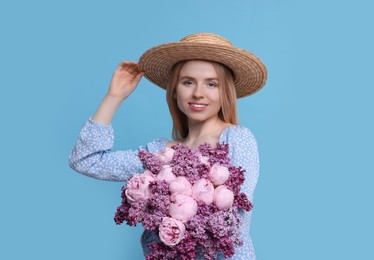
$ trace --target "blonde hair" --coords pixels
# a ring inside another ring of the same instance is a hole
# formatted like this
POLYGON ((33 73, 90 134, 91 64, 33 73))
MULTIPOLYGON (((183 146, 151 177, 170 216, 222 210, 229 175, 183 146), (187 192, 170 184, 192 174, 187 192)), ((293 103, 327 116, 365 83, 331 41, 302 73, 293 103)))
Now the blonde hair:
MULTIPOLYGON (((232 70, 222 64, 210 61, 206 61, 212 64, 218 76, 220 96, 222 106, 218 114, 220 119, 225 122, 237 125, 238 123, 237 113, 236 94, 232 70)), ((176 89, 178 84, 180 71, 188 60, 184 60, 176 64, 173 68, 167 88, 166 97, 173 123, 172 136, 174 140, 182 140, 186 138, 189 132, 188 125, 188 117, 179 109, 176 98, 174 98, 176 94, 176 89)))

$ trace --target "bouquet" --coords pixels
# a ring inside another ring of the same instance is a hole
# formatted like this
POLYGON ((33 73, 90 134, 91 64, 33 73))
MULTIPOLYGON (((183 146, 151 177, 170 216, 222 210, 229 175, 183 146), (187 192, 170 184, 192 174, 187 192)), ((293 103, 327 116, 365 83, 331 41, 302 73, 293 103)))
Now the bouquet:
POLYGON ((125 221, 131 226, 141 223, 145 229, 155 232, 160 239, 151 244, 149 248, 151 253, 146 257, 147 260, 160 259, 195 259, 200 255, 207 259, 215 259, 220 252, 227 259, 234 255, 236 245, 241 246, 240 231, 241 219, 239 211, 248 211, 252 210, 252 204, 244 193, 239 192, 244 181, 244 169, 231 165, 228 152, 229 148, 228 144, 217 144, 216 149, 207 144, 202 144, 196 149, 189 148, 182 144, 171 147, 154 154, 141 150, 138 155, 145 168, 145 172, 133 175, 122 189, 122 201, 115 214, 114 220, 117 224, 121 224, 125 221))

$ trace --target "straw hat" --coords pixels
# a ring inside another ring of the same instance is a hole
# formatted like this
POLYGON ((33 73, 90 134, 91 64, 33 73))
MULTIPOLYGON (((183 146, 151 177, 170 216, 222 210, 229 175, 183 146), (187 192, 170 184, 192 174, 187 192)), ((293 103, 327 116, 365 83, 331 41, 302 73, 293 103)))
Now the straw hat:
POLYGON ((185 37, 178 42, 167 43, 159 45, 148 50, 142 55, 139 61, 139 66, 141 70, 145 72, 145 77, 152 82, 162 88, 166 89, 173 68, 176 63, 185 60, 203 60, 214 61, 225 65, 233 71, 237 97, 244 97, 255 93, 263 87, 267 78, 267 71, 265 65, 258 57, 246 50, 233 46, 231 42, 221 36, 211 33, 197 33, 185 37))

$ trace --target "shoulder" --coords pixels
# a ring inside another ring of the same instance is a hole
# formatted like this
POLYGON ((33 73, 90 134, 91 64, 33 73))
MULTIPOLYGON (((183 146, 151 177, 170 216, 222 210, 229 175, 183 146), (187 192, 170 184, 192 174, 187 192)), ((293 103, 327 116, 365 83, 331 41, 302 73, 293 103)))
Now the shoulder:
POLYGON ((224 131, 221 137, 220 143, 224 143, 229 145, 229 153, 232 163, 237 166, 241 166, 245 169, 255 168, 257 169, 259 164, 259 160, 257 143, 255 138, 251 131, 246 127, 239 125, 234 125, 236 126, 231 126, 224 131))
POLYGON ((244 126, 240 125, 232 125, 228 127, 222 132, 220 139, 220 143, 239 144, 237 145, 244 144, 248 144, 248 142, 256 144, 256 140, 253 134, 250 129, 244 126))
MULTIPOLYGON (((229 152, 230 156, 234 161, 238 160, 240 156, 248 157, 250 155, 251 157, 256 156, 257 158, 258 150, 257 143, 255 138, 251 131, 246 127, 239 125, 234 125, 225 129, 220 138, 220 143, 224 143, 229 145, 229 152)), ((258 159, 252 158, 254 161, 258 159)))

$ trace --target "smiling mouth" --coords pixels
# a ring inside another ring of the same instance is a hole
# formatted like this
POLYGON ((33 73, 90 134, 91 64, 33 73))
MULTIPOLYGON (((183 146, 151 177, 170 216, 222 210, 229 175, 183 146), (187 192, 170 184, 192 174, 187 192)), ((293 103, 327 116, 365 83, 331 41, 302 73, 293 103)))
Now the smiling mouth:
POLYGON ((190 103, 189 103, 189 105, 195 108, 204 108, 208 105, 204 104, 190 103))

